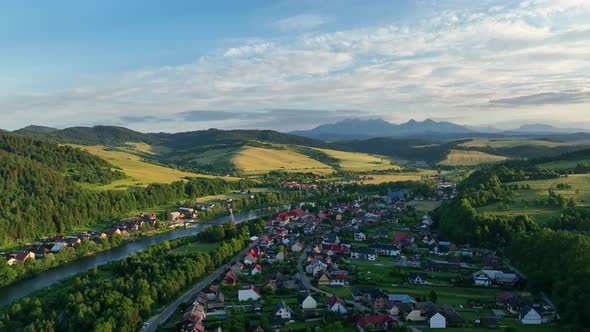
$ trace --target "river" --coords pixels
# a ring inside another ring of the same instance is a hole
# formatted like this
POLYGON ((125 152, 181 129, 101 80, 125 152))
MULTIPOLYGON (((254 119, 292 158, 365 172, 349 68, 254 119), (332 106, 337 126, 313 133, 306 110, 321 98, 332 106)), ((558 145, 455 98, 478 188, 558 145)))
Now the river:
MULTIPOLYGON (((10 285, 0 288, 0 307, 9 304, 15 300, 26 296, 34 291, 51 285, 56 282, 81 272, 87 271, 95 266, 104 264, 113 261, 124 259, 129 256, 161 242, 185 236, 198 234, 205 225, 222 224, 231 220, 231 217, 228 215, 200 223, 196 223, 191 225, 186 228, 178 228, 171 231, 139 239, 139 240, 127 243, 109 250, 100 252, 90 256, 75 260, 46 271, 40 273, 34 277, 19 281, 10 285)), ((288 205, 278 207, 253 210, 247 212, 235 214, 234 216, 236 223, 254 219, 264 215, 282 210, 290 209, 288 205)))

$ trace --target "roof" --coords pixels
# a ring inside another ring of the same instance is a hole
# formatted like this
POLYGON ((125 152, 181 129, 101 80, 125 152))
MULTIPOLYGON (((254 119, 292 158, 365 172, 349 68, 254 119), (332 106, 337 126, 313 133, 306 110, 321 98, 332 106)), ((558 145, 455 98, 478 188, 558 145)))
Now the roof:
POLYGON ((345 301, 341 298, 337 296, 334 295, 328 299, 326 303, 327 303, 328 307, 332 307, 333 306, 337 303, 339 303, 343 306, 347 305, 346 304, 345 301))
POLYGON ((281 300, 280 302, 276 304, 273 308, 273 313, 275 313, 279 311, 281 309, 286 309, 293 314, 295 314, 293 310, 288 306, 284 300, 281 300))
POLYGON ((310 297, 315 301, 317 302, 317 299, 312 296, 312 295, 306 292, 304 292, 298 296, 298 301, 301 305, 308 297, 310 297))
POLYGON ((405 294, 388 294, 388 297, 389 301, 393 302, 410 303, 416 303, 416 300, 410 296, 405 294))
POLYGON ((357 325, 363 328, 368 324, 377 325, 381 325, 385 323, 396 322, 398 321, 394 319, 394 318, 388 315, 369 315, 371 316, 366 316, 361 318, 357 320, 357 325))
POLYGON ((428 275, 426 273, 420 272, 410 272, 408 276, 409 279, 414 279, 418 278, 423 279, 423 280, 428 278, 428 275))
POLYGON ((297 209, 294 209, 290 212, 291 214, 296 216, 300 218, 304 217, 308 214, 306 212, 299 208, 295 208, 297 209))

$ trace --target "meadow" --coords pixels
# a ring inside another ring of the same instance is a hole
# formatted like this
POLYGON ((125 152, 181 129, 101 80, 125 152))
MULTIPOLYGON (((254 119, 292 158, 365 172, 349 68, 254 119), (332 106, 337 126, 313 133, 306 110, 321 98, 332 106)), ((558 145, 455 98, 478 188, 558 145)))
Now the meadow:
POLYGON ((584 140, 585 141, 567 142, 560 142, 544 140, 537 140, 533 139, 519 138, 515 137, 515 138, 487 139, 477 139, 468 141, 460 144, 459 146, 468 148, 473 147, 484 148, 482 147, 501 148, 512 148, 512 147, 529 145, 551 147, 570 146, 584 144, 590 144, 590 141, 584 140))
POLYGON ((414 200, 410 202, 406 205, 412 206, 419 212, 429 212, 437 208, 441 205, 441 201, 420 200, 414 200))
POLYGON ((339 162, 339 167, 348 171, 368 171, 377 170, 396 169, 400 169, 400 165, 391 165, 392 160, 387 158, 387 157, 362 153, 348 152, 329 149, 324 149, 316 148, 315 150, 322 152, 329 156, 338 160, 339 162))
MULTIPOLYGON (((107 185, 93 185, 83 184, 83 186, 92 189, 99 189, 103 190, 116 189, 126 189, 130 187, 144 187, 151 183, 169 183, 181 180, 187 177, 200 177, 211 178, 216 176, 182 171, 146 162, 142 160, 140 156, 120 149, 110 148, 103 146, 94 146, 72 145, 78 148, 85 150, 106 160, 116 167, 120 168, 127 176, 127 178, 114 181, 107 185)), ((232 180, 238 180, 238 178, 228 177, 223 177, 223 179, 232 180)))
POLYGON ((333 168, 310 157, 287 149, 273 149, 250 146, 244 146, 231 158, 231 162, 237 167, 247 173, 253 174, 269 172, 275 170, 282 170, 292 172, 312 172, 318 174, 330 174, 334 172, 333 168))
POLYGON ((495 155, 490 154, 478 151, 458 150, 450 150, 446 158, 437 164, 447 166, 473 166, 482 164, 502 161, 507 159, 507 157, 495 155))

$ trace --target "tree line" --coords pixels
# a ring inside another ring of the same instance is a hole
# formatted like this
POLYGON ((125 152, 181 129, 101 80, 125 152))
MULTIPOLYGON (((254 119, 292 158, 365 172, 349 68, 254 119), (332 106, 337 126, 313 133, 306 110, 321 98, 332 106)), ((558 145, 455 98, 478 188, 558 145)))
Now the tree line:
POLYGON ((259 231, 263 226, 263 221, 258 220, 238 225, 230 224, 225 229, 221 245, 210 253, 193 253, 178 255, 170 252, 175 249, 198 240, 197 236, 185 237, 160 243, 124 260, 109 263, 65 280, 51 287, 51 293, 44 290, 36 292, 1 309, 0 314, 0 331, 104 331, 137 331, 141 324, 151 316, 159 306, 169 303, 185 290, 219 266, 225 263, 243 249, 252 231, 259 231))
POLYGON ((583 314, 589 312, 590 286, 585 280, 590 280, 590 237, 584 234, 565 231, 588 230, 590 214, 586 209, 566 208, 572 203, 555 193, 548 198, 548 203, 565 208, 559 219, 542 227, 525 215, 507 216, 497 216, 478 213, 475 208, 495 202, 509 202, 513 199, 510 185, 505 182, 552 177, 556 175, 552 172, 540 169, 528 162, 509 162, 475 171, 459 186, 461 192, 459 197, 445 203, 433 213, 437 228, 442 236, 458 243, 464 243, 496 250, 504 254, 527 276, 527 280, 534 290, 546 292, 557 303, 564 327, 573 330, 590 327, 590 316, 583 314))

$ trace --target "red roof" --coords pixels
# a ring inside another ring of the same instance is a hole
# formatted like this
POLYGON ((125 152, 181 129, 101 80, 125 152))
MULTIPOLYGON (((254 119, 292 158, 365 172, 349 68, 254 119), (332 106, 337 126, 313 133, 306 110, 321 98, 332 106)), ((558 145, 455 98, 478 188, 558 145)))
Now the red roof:
POLYGON ((290 214, 300 218, 304 217, 308 214, 306 212, 299 208, 296 208, 290 212, 290 214))
POLYGON ((347 271, 337 270, 338 271, 333 271, 331 275, 332 279, 340 280, 344 280, 348 279, 348 273, 347 271))
POLYGON ((344 306, 346 305, 345 301, 341 298, 337 296, 333 295, 332 297, 327 300, 327 304, 330 308, 331 307, 337 303, 339 303, 344 306))
POLYGON ((350 249, 343 245, 335 244, 323 244, 322 248, 326 251, 333 251, 334 253, 341 254, 349 255, 350 253, 350 249))
POLYGON ((261 271, 262 271, 262 267, 258 264, 252 269, 255 269, 261 271))
POLYGON ((400 241, 409 240, 413 239, 414 238, 410 235, 408 234, 404 234, 398 233, 400 234, 395 234, 394 237, 395 239, 400 241))
POLYGON ((361 318, 357 320, 357 325, 358 325, 362 328, 364 328, 367 324, 378 325, 382 325, 386 323, 388 324, 388 328, 390 327, 393 322, 398 322, 394 318, 388 315, 369 315, 371 316, 366 316, 361 318))

